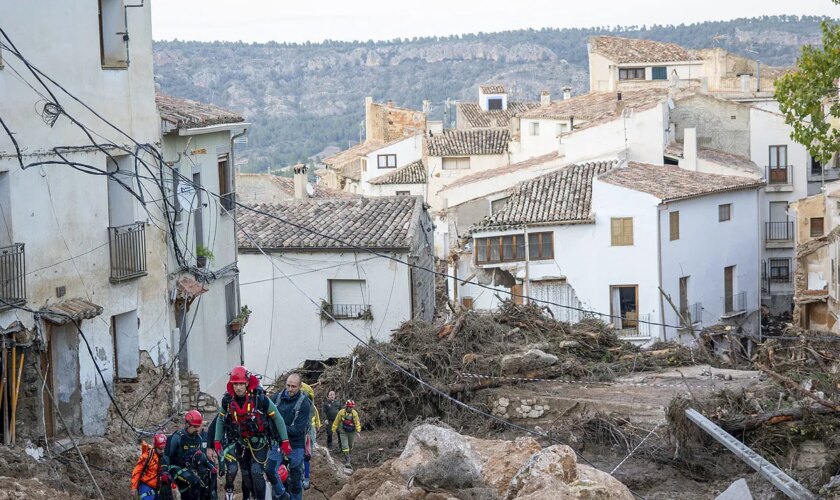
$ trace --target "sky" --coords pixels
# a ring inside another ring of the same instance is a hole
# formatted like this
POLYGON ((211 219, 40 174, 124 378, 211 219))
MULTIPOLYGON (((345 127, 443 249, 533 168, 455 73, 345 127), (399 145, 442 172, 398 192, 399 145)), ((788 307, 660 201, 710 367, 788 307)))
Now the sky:
POLYGON ((780 14, 840 16, 840 8, 829 0, 717 0, 688 1, 672 0, 589 0, 582 2, 555 0, 285 0, 152 0, 153 34, 155 40, 245 41, 250 42, 319 42, 325 40, 386 40, 418 36, 445 35, 550 27, 554 28, 629 25, 675 24, 780 14))

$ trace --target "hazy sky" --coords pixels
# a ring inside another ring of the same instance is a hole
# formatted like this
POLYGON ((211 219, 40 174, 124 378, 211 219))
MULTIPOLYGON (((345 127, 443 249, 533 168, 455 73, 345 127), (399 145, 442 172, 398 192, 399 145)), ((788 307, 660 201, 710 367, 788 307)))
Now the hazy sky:
POLYGON ((379 40, 429 35, 447 35, 482 31, 489 32, 525 28, 558 27, 587 27, 609 25, 675 24, 780 14, 840 16, 840 8, 828 0, 667 0, 590 0, 574 2, 558 0, 318 0, 152 0, 153 34, 155 39, 254 41, 263 42, 271 40, 294 42, 332 40, 379 40))

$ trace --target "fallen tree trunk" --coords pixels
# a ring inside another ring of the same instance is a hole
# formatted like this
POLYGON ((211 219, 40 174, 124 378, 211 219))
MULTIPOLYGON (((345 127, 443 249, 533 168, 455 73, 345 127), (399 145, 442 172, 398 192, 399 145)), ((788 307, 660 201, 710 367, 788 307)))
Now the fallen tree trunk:
POLYGON ((731 434, 751 431, 764 426, 775 425, 785 422, 800 420, 808 413, 817 414, 828 414, 833 413, 833 410, 820 406, 814 406, 809 408, 792 408, 756 415, 748 416, 737 419, 731 419, 718 422, 719 426, 726 431, 731 434))
POLYGON ((840 406, 832 402, 819 397, 803 388, 795 381, 770 369, 759 363, 757 363, 758 368, 780 382, 790 390, 813 400, 831 410, 836 411, 840 411, 840 406))

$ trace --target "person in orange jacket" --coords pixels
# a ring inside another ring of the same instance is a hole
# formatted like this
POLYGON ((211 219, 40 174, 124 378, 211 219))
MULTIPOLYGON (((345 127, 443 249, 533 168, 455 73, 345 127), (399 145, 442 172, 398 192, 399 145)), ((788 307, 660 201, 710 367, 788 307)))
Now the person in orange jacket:
POLYGON ((170 488, 170 479, 167 470, 168 460, 164 454, 167 438, 165 434, 155 434, 153 440, 153 449, 145 441, 141 442, 141 454, 132 472, 131 487, 132 497, 147 500, 158 500, 160 497, 159 493, 162 488, 170 488))

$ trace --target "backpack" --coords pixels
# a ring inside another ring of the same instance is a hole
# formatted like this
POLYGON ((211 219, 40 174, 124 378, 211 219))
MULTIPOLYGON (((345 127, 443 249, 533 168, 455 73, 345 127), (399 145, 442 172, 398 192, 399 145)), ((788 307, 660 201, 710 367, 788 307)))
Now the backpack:
POLYGON ((171 460, 173 459, 172 452, 172 443, 176 435, 178 435, 182 430, 177 430, 168 436, 164 450, 164 455, 171 460))
POLYGON ((354 417, 352 411, 348 414, 345 409, 344 416, 342 420, 342 427, 344 431, 348 433, 355 432, 355 424, 354 417))
MULTIPOLYGON (((301 407, 304 401, 310 402, 308 395, 302 392, 303 396, 298 398, 294 408, 294 416, 292 422, 286 425, 292 426, 296 421, 299 415, 301 407)), ((277 407, 279 404, 282 393, 282 390, 275 395, 273 402, 277 407)), ((306 418, 307 418, 307 425, 306 429, 307 433, 311 425, 311 406, 310 407, 310 411, 306 418)), ((310 405, 312 405, 311 401, 310 405)))

